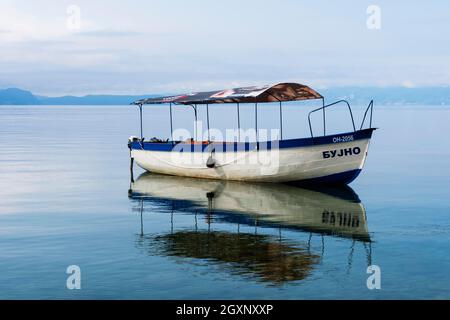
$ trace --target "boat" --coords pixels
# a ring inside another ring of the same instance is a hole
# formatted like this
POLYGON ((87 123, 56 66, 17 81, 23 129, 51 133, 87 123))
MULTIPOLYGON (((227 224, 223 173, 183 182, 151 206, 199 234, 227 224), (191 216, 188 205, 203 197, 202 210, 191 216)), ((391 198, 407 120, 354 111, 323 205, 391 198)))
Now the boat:
POLYGON ((175 210, 189 212, 202 213, 208 216, 213 216, 216 221, 246 225, 254 225, 271 227, 315 233, 353 239, 364 242, 372 242, 368 230, 365 209, 358 196, 349 186, 334 186, 315 188, 307 188, 286 184, 273 184, 191 178, 149 173, 144 173, 135 181, 130 184, 129 199, 140 201, 144 201, 154 207, 163 208, 171 212, 175 210))
POLYGON ((140 232, 136 234, 135 245, 144 254, 175 259, 176 263, 190 263, 195 266, 214 265, 214 270, 252 278, 260 282, 278 286, 307 279, 329 253, 335 258, 340 255, 340 260, 346 263, 348 273, 353 265, 354 255, 363 260, 362 252, 369 266, 372 262, 372 239, 368 229, 366 211, 358 195, 348 186, 317 186, 301 187, 287 184, 261 183, 204 179, 172 176, 145 172, 132 182, 128 191, 128 197, 133 205, 132 211, 140 214, 140 232), (158 225, 167 213, 167 226, 155 233, 153 228, 144 232, 144 215, 151 218, 147 225, 154 226, 154 217, 158 215, 158 225), (326 245, 332 237, 338 239, 339 246, 326 249, 326 245), (343 247, 345 254, 341 254, 343 247))
POLYGON ((148 172, 197 178, 259 182, 317 184, 348 184, 356 178, 363 168, 374 128, 372 126, 373 100, 367 106, 359 129, 356 128, 352 110, 348 101, 342 99, 327 105, 323 96, 308 86, 297 83, 279 83, 272 85, 245 87, 217 91, 201 92, 137 100, 131 104, 139 106, 140 116, 140 137, 131 136, 128 141, 132 168, 134 162, 148 172), (308 115, 310 137, 291 139, 283 139, 283 101, 321 100, 323 106, 311 110, 308 115), (207 122, 207 132, 199 140, 196 127, 194 138, 179 140, 173 139, 172 107, 176 105, 193 107, 196 126, 198 106, 202 105, 206 106, 207 122), (212 140, 210 135, 209 116, 209 105, 224 104, 236 105, 238 123, 236 139, 221 141, 212 140), (142 110, 144 105, 162 105, 169 105, 171 139, 164 140, 155 138, 144 140, 142 110), (258 106, 267 103, 279 103, 280 130, 276 139, 260 139, 262 130, 258 128, 258 106), (331 107, 341 105, 348 108, 353 131, 334 134, 326 134, 326 110, 331 107), (243 132, 240 127, 240 104, 254 104, 255 125, 254 130, 254 138, 247 136, 240 136, 243 132), (323 134, 314 134, 311 121, 311 115, 320 111, 323 118, 323 134), (364 127, 365 119, 369 117, 368 126, 364 127))

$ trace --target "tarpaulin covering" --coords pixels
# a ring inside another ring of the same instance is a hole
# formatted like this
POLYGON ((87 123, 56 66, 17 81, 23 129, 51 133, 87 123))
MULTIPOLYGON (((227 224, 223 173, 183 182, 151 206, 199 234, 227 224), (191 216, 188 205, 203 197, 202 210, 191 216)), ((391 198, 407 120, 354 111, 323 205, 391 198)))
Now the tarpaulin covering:
POLYGON ((133 102, 133 104, 162 104, 166 103, 183 104, 187 105, 192 104, 236 103, 254 103, 290 101, 294 101, 314 99, 321 99, 322 97, 318 92, 305 85, 294 83, 280 83, 273 85, 255 86, 205 92, 199 92, 181 95, 143 99, 133 102))

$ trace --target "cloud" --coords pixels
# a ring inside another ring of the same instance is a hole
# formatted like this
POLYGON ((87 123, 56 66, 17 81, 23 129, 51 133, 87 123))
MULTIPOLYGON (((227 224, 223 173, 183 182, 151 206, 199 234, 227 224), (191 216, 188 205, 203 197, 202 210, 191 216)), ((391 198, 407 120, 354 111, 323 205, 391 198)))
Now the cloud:
POLYGON ((413 88, 415 87, 414 83, 410 80, 406 80, 402 82, 402 87, 409 88, 413 88))
POLYGON ((63 1, 56 4, 49 0, 23 2, 15 0, 2 0, 0 15, 0 81, 31 89, 36 92, 56 94, 83 94, 91 92, 169 92, 205 90, 223 87, 270 83, 278 81, 299 81, 313 86, 368 85, 418 87, 426 85, 444 85, 450 83, 450 61, 448 57, 450 46, 442 43, 442 35, 435 30, 448 30, 448 4, 425 11, 409 7, 406 15, 403 5, 385 4, 383 10, 400 19, 386 20, 381 32, 367 33, 365 6, 354 0, 352 4, 323 6, 313 3, 301 5, 294 1, 287 1, 279 15, 272 14, 280 8, 278 2, 270 1, 254 16, 255 3, 230 0, 225 4, 219 2, 206 6, 195 2, 187 4, 181 0, 148 2, 130 6, 117 0, 99 1, 77 0, 81 13, 81 29, 74 30, 68 27, 67 3, 63 1), (412 23, 413 19, 436 19, 432 28, 426 28, 426 22, 412 23), (422 46, 417 46, 418 38, 422 46))

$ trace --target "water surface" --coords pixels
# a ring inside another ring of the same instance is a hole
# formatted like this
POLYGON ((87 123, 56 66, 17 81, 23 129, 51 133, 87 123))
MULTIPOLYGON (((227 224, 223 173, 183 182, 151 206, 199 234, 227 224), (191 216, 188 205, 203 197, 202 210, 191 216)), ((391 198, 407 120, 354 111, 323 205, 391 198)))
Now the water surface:
MULTIPOLYGON (((211 298, 276 299, 369 299, 450 298, 450 186, 449 109, 445 107, 375 107, 374 125, 380 128, 374 135, 365 169, 350 188, 310 190, 281 185, 267 186, 209 181, 205 182, 141 174, 142 170, 135 169, 135 182, 130 184, 127 137, 138 134, 137 110, 129 106, 0 106, 0 298, 64 299, 83 298, 106 299, 207 299, 211 298), (82 268, 81 290, 67 290, 65 268, 75 264, 82 268), (382 290, 368 290, 366 267, 371 264, 379 265, 382 272, 382 290)), ((168 137, 168 113, 164 108, 156 107, 145 112, 146 136, 168 137)), ((290 106, 285 108, 284 134, 286 138, 309 134, 304 112, 290 106)), ((236 114, 221 106, 211 114, 212 126, 223 128, 234 126, 236 114)), ((261 110, 260 127, 277 127, 276 109, 261 110)), ((177 109, 174 116, 175 126, 187 126, 191 130, 192 111, 177 109)), ((242 117, 243 127, 252 127, 252 112, 244 108, 242 117)), ((336 115, 336 119, 344 119, 346 128, 334 128, 348 131, 350 122, 342 115, 336 115)), ((356 108, 355 117, 360 121, 364 108, 356 108)), ((331 125, 339 123, 330 116, 331 125)), ((315 131, 320 131, 319 120, 315 131)))

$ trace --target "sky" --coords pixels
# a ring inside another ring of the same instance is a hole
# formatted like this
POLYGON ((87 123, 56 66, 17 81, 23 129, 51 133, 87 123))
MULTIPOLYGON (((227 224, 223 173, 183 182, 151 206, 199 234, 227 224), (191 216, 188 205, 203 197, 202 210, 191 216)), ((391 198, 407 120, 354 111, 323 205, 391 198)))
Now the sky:
POLYGON ((211 1, 201 0, 129 1, 103 0, 90 1, 64 0, 0 0, 0 88, 19 87, 44 95, 131 94, 168 93, 204 90, 291 81, 300 82, 318 88, 338 86, 449 86, 450 79, 450 2, 442 0, 428 1, 371 1, 357 0, 329 1, 269 0, 211 1))

